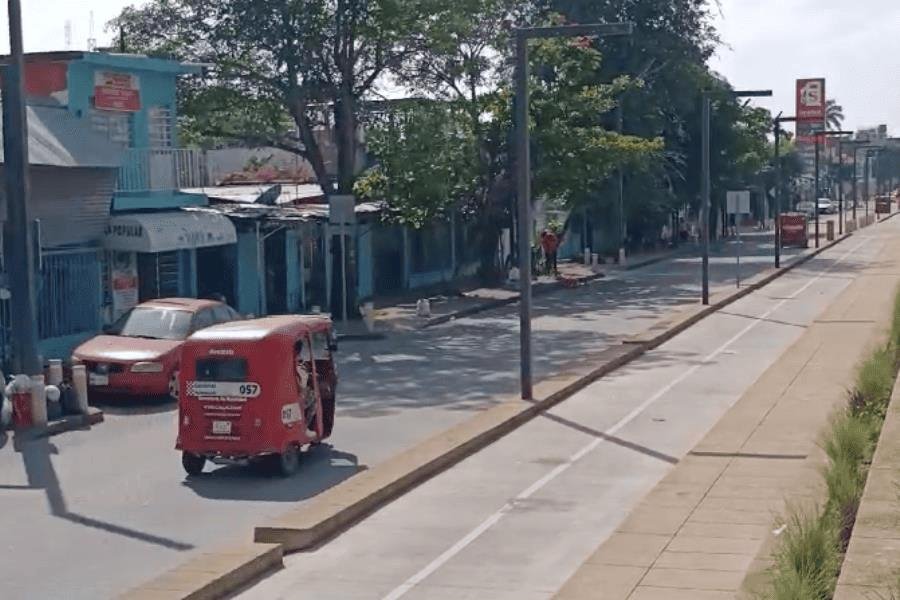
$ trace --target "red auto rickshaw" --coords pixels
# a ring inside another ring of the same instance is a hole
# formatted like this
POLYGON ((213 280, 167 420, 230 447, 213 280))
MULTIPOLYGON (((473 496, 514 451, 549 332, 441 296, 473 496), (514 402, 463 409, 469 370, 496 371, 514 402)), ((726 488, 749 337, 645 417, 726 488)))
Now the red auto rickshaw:
POLYGON ((304 446, 318 444, 332 434, 335 411, 336 372, 333 357, 336 346, 332 320, 324 316, 278 316, 216 325, 193 334, 183 345, 181 359, 177 449, 182 451, 182 463, 189 476, 200 475, 207 460, 219 464, 245 463, 259 459, 269 462, 284 476, 292 475, 299 467, 300 452, 304 446))

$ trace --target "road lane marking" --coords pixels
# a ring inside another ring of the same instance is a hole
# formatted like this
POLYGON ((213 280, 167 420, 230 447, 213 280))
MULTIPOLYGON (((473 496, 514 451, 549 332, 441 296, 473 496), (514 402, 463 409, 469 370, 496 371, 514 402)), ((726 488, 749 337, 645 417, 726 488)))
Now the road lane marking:
MULTIPOLYGON (((382 600, 398 600, 439 569, 495 525, 521 502, 526 500, 539 491, 601 445, 605 440, 601 438, 596 438, 569 457, 566 461, 553 469, 505 504, 448 549, 403 583, 382 598, 382 600)), ((789 301, 795 299, 847 258, 869 242, 872 238, 866 238, 794 292, 780 301, 767 311, 696 364, 671 381, 604 432, 608 436, 614 435, 635 419, 648 408, 703 367, 709 364, 717 357, 779 309, 789 301)))

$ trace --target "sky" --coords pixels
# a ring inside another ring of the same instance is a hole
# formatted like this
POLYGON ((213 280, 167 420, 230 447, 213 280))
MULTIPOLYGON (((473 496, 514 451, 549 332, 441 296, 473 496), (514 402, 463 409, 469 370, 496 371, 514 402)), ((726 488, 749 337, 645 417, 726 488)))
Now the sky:
MULTIPOLYGON (((842 105, 846 116, 845 128, 854 129, 886 123, 892 135, 900 137, 900 0, 720 0, 714 8, 717 27, 724 42, 710 65, 727 77, 737 89, 773 89, 774 98, 753 100, 760 105, 790 115, 794 112, 794 81, 798 78, 826 77, 826 95, 842 105)), ((86 49, 89 36, 92 11, 95 36, 101 45, 110 42, 111 35, 104 31, 104 25, 124 7, 144 0, 22 0, 26 51, 65 50, 65 24, 70 20, 72 29, 72 49, 86 49)), ((0 53, 8 51, 5 1, 0 9, 0 53)))

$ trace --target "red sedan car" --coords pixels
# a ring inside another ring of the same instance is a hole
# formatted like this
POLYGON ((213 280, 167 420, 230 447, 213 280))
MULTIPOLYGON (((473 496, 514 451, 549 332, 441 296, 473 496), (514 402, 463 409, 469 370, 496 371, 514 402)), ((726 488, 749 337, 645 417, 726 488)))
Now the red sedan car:
POLYGON ((226 304, 212 300, 169 298, 145 302, 132 309, 99 335, 77 347, 73 354, 73 361, 82 363, 87 367, 90 396, 100 395, 169 396, 177 399, 178 391, 177 377, 182 343, 190 335, 196 331, 216 324, 241 319, 240 315, 226 304))

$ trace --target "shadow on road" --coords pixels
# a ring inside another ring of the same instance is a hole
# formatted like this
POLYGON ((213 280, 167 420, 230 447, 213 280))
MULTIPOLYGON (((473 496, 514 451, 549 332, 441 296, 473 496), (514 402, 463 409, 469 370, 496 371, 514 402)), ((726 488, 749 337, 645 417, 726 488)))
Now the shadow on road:
POLYGON ((303 454, 301 470, 293 477, 283 478, 266 471, 265 465, 233 466, 223 466, 197 477, 186 478, 183 484, 200 496, 206 498, 246 501, 293 502, 309 499, 365 469, 359 465, 356 455, 338 450, 326 443, 311 449, 303 454))
MULTIPOLYGON (((193 550, 193 545, 69 511, 51 457, 59 452, 57 448, 47 437, 34 437, 30 435, 17 433, 12 440, 15 451, 21 454, 28 481, 28 486, 17 486, 17 489, 40 489, 44 491, 50 512, 54 516, 78 525, 93 528, 139 541, 179 551, 193 550)), ((13 486, 4 486, 7 490, 13 486)))

